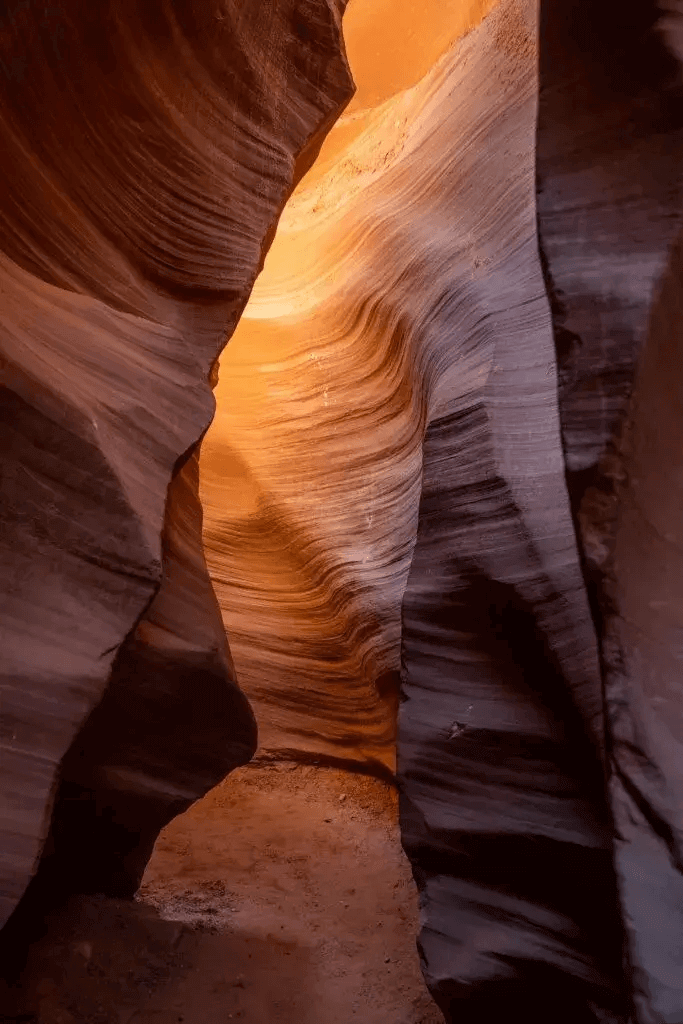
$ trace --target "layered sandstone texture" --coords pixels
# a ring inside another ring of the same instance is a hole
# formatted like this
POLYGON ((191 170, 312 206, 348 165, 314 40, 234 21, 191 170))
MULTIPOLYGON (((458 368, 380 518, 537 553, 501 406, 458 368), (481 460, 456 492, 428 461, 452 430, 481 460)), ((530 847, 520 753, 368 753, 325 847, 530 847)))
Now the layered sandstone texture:
MULTIPOLYGON (((614 607, 613 554, 626 456, 621 441, 638 361, 680 213, 680 99, 673 62, 655 31, 655 5, 624 15, 613 5, 520 3, 440 5, 385 18, 384 5, 352 2, 345 17, 345 42, 358 91, 289 204, 243 319, 221 361, 217 415, 203 447, 202 484, 207 555, 242 683, 258 713, 263 755, 357 761, 370 770, 394 766, 393 733, 396 684, 402 687, 398 742, 403 837, 422 895, 421 951, 427 982, 449 1019, 479 1020, 505 1014, 517 998, 527 1020, 677 1020, 675 906, 666 894, 669 953, 660 964, 654 942, 659 920, 647 922, 648 893, 635 879, 644 863, 615 844, 612 817, 622 804, 607 807, 606 780, 623 773, 615 752, 617 707, 627 706, 629 722, 642 713, 609 670, 624 645, 613 633, 632 610, 614 607)), ((676 826, 627 781, 646 817, 642 839, 672 847, 676 826)), ((674 862, 648 883, 679 878, 674 862)), ((675 467, 675 442, 665 442, 666 456, 675 467)), ((675 806, 673 777, 666 798, 675 806)))
MULTIPOLYGON (((553 1013, 619 1012, 621 944, 611 838, 603 792, 602 690, 596 639, 580 567, 565 481, 552 324, 537 245, 535 140, 538 105, 538 29, 535 4, 509 0, 459 21, 447 10, 451 35, 427 63, 393 60, 376 89, 366 52, 383 55, 383 26, 365 23, 354 47, 354 21, 363 7, 352 1, 345 19, 345 39, 358 91, 289 204, 239 327, 220 361, 217 415, 204 443, 201 468, 207 554, 241 681, 258 713, 263 755, 340 758, 393 767, 391 684, 403 672, 397 755, 403 840, 422 894, 421 949, 427 982, 448 1019, 485 1020, 519 998, 532 1021, 553 1013)), ((423 12, 413 10, 412 38, 420 38, 423 12)))
MULTIPOLYGON (((456 197, 469 172, 456 164, 482 142, 468 137, 471 81, 463 72, 459 39, 480 22, 494 4, 475 0, 396 4, 381 0, 352 0, 344 16, 344 39, 357 93, 328 135, 318 159, 291 198, 241 321, 220 362, 216 415, 202 447, 201 482, 206 552, 240 680, 257 713, 262 757, 322 758, 330 763, 361 763, 379 775, 395 767, 395 723, 400 663, 401 603, 415 540, 425 422, 457 354, 453 346, 465 325, 454 319, 457 286, 476 256, 477 213, 466 193, 456 197), (460 222, 452 203, 468 206, 460 222)), ((528 173, 533 160, 531 134, 526 140, 528 173)), ((501 98, 484 100, 487 110, 501 98)))
POLYGON ((439 4, 351 0, 343 30, 358 91, 312 160, 352 93, 336 0, 198 0, 40 5, 12 0, 1 24, 2 209, 3 506, 3 790, 0 900, 6 917, 36 870, 43 887, 132 894, 160 827, 256 750, 255 710, 262 758, 315 760, 398 777, 402 837, 421 896, 420 951, 426 982, 450 1024, 494 1020, 679 1024, 683 1021, 680 595, 682 208, 683 93, 671 49, 682 34, 671 0, 666 50, 651 1, 628 9, 614 0, 444 0, 439 4), (216 357, 239 321, 216 375, 216 357))
POLYGON ((444 132, 457 155, 438 181, 452 227, 445 260, 443 297, 432 306, 442 325, 435 339, 442 344, 425 431, 417 539, 403 604, 403 700, 399 715, 398 768, 402 786, 401 819, 404 846, 411 858, 422 899, 421 950, 429 986, 449 1020, 476 1021, 502 1018, 514 1004, 527 1021, 618 1019, 622 1012, 621 950, 609 820, 603 792, 603 705, 597 643, 581 572, 565 481, 552 324, 537 245, 535 139, 538 108, 538 28, 536 3, 504 2, 457 49, 453 95, 461 98, 444 132))
POLYGON ((257 743, 254 716, 238 686, 202 550, 196 450, 214 412, 209 374, 250 293, 283 205, 353 90, 341 43, 342 3, 335 0, 281 0, 274 6, 235 0, 109 0, 95 7, 85 0, 63 0, 47 5, 10 0, 0 15, 0 134, 2 442, 1 560, 2 564, 2 803, 0 809, 0 918, 6 920, 37 868, 50 887, 133 894, 159 828, 234 768, 250 759, 257 743))

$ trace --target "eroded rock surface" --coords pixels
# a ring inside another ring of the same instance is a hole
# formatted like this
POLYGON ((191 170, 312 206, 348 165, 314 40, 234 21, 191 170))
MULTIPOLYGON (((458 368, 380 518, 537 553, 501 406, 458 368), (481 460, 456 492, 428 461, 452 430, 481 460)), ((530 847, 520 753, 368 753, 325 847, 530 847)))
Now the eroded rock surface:
MULTIPOLYGON (((426 981, 447 1019, 674 1024, 683 1022, 680 648, 680 389, 682 92, 675 62, 655 33, 656 7, 550 1, 531 0, 450 0, 396 13, 386 0, 352 4, 360 89, 312 168, 316 148, 352 92, 340 34, 342 2, 317 0, 106 3, 95 20, 84 0, 43 7, 13 0, 0 23, 3 242, 0 263, 4 445, 1 551, 9 586, 3 598, 3 789, 0 910, 6 918, 35 871, 46 888, 132 894, 160 828, 255 750, 255 721, 234 670, 257 711, 265 756, 320 759, 386 775, 394 768, 395 712, 401 684, 397 764, 403 840, 420 891, 422 960, 426 981), (216 358, 242 312, 292 186, 307 169, 220 370, 217 414, 201 455, 203 533, 214 596, 203 551, 197 446, 212 417, 216 358)), ((670 15, 668 39, 680 42, 680 18, 670 15)))
POLYGON ((83 0, 43 5, 12 0, 3 9, 0 35, 2 244, 3 498, 0 537, 3 576, 2 711, 3 716, 0 917, 6 919, 36 868, 52 817, 47 863, 52 884, 119 893, 134 890, 158 827, 254 752, 256 740, 254 717, 237 685, 201 550, 201 518, 196 496, 196 449, 214 410, 208 375, 247 299, 285 200, 353 90, 339 37, 343 3, 330 0, 285 0, 274 6, 229 0, 138 3, 112 0, 95 10, 83 0))
POLYGON ((398 752, 404 842, 421 889, 423 920, 421 944, 427 981, 448 1017, 503 1015, 514 996, 534 1020, 562 1010, 571 1021, 626 1013, 621 965, 622 938, 604 779, 603 699, 598 646, 580 567, 565 478, 552 323, 537 244, 536 210, 537 28, 533 4, 507 2, 455 30, 441 59, 400 83, 364 87, 359 59, 359 92, 288 207, 260 279, 221 367, 218 414, 203 449, 202 476, 207 554, 241 679, 258 712, 264 750, 283 756, 318 754, 391 764, 391 712, 372 684, 401 669, 401 626, 403 683, 398 752))
POLYGON ((258 715, 262 756, 312 758, 355 765, 380 774, 395 766, 395 713, 400 665, 400 609, 414 544, 421 482, 421 447, 428 408, 444 369, 452 365, 449 288, 469 267, 460 252, 473 248, 452 214, 460 137, 451 134, 468 105, 454 43, 480 22, 493 4, 476 0, 397 5, 353 0, 344 16, 344 35, 358 92, 325 141, 320 156, 288 204, 251 299, 220 364, 217 413, 203 446, 201 468, 206 550, 240 680, 258 715))
POLYGON ((560 408, 567 475, 601 647, 607 704, 608 777, 616 830, 615 857, 635 1016, 644 1023, 683 1021, 682 866, 680 838, 682 709, 680 699, 680 435, 680 337, 681 269, 679 235, 682 220, 683 82, 674 56, 681 23, 673 8, 666 20, 670 53, 655 28, 660 12, 654 4, 641 4, 625 19, 616 4, 566 3, 545 4, 541 27, 541 84, 538 147, 540 236, 549 275, 558 355, 560 408))
POLYGON ((478 99, 458 107, 450 133, 458 157, 441 187, 452 188, 449 207, 453 235, 472 240, 471 250, 448 262, 448 373, 429 417, 423 451, 423 485, 416 547, 403 606, 403 699, 399 719, 398 771, 403 785, 401 827, 422 895, 423 923, 420 942, 427 981, 449 1021, 482 1021, 505 1016, 513 1004, 528 1021, 618 1019, 624 1011, 620 929, 602 768, 603 708, 597 645, 579 564, 564 475, 550 311, 543 283, 536 236, 534 136, 537 110, 537 29, 534 3, 504 3, 462 43, 455 66, 461 72, 456 94, 478 99))

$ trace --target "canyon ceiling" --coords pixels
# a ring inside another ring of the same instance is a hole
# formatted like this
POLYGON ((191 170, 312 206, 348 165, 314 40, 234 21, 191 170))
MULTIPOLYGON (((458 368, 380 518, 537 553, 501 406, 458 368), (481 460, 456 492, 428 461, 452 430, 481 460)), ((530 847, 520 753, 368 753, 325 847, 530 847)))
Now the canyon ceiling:
POLYGON ((481 1022, 518 1012, 531 1022, 683 1024, 683 501, 682 227, 683 83, 675 53, 683 37, 676 8, 611 0, 446 0, 423 3, 344 0, 104 0, 8 0, 0 17, 0 341, 2 444, 0 449, 1 685, 0 920, 9 922, 22 899, 47 900, 54 891, 134 895, 159 831, 236 767, 255 757, 343 765, 398 781, 402 840, 421 895, 420 955, 427 985, 448 1021, 481 1022))

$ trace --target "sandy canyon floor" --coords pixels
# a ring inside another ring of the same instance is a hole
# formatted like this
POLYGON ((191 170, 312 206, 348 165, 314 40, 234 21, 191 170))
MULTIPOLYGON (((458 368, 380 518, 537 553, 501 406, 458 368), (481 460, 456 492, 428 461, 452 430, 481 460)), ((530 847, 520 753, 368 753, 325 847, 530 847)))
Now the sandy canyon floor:
POLYGON ((233 1020, 252 1024, 444 1024, 423 986, 415 944, 418 916, 417 897, 398 836, 396 794, 387 783, 334 769, 288 765, 251 766, 238 771, 167 828, 158 840, 137 901, 129 903, 97 897, 79 898, 46 919, 47 934, 33 946, 20 983, 0 991, 0 1022, 32 1024, 220 1024, 233 1020))

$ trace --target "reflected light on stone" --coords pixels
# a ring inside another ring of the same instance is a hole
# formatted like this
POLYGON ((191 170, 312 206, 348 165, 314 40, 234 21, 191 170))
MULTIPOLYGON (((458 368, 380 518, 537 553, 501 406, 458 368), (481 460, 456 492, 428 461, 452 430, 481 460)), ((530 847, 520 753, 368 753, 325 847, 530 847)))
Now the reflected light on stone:
POLYGON ((379 694, 374 680, 399 668, 400 606, 412 550, 419 497, 422 399, 411 386, 411 354, 407 331, 412 312, 392 290, 404 288, 406 268, 422 243, 420 223, 405 224, 403 241, 396 231, 406 187, 415 182, 414 153, 439 123, 454 42, 480 22, 493 6, 492 0, 442 0, 416 5, 410 0, 351 0, 344 17, 345 44, 358 92, 325 141, 318 158, 289 201, 244 315, 220 362, 216 416, 202 449, 202 493, 207 558, 220 602, 241 686, 254 704, 264 749, 302 749, 394 765, 395 704, 379 694))

